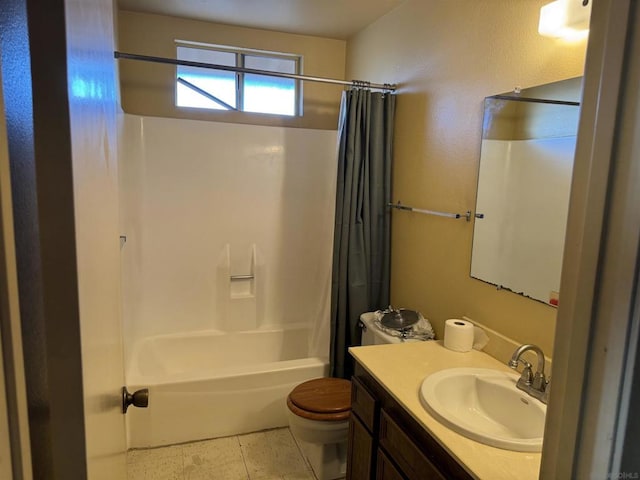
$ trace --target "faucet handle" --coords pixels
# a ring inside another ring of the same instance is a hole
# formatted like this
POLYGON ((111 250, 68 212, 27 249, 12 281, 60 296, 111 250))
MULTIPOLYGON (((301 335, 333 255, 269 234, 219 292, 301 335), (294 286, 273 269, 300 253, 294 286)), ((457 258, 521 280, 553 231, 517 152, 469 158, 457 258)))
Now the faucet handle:
POLYGON ((545 376, 544 372, 541 372, 537 371, 534 375, 533 380, 532 387, 536 390, 543 392, 545 391, 549 382, 548 381, 545 376))
POLYGON ((512 359, 509 363, 509 367, 515 370, 520 362, 524 365, 524 367, 520 378, 518 381, 519 384, 523 384, 529 386, 533 384, 535 379, 532 370, 532 365, 528 362, 521 358, 514 360, 512 359))
POLYGON ((550 393, 551 389, 551 385, 550 383, 551 379, 550 377, 546 379, 546 382, 544 391, 543 396, 541 399, 542 402, 546 404, 548 403, 550 393))

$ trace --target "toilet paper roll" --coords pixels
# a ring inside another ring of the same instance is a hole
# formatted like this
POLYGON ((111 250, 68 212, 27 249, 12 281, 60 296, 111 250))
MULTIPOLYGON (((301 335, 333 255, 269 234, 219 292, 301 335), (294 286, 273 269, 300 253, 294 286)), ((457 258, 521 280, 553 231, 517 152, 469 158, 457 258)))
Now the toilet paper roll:
POLYGON ((471 322, 459 319, 449 319, 445 321, 444 343, 444 347, 451 350, 459 352, 467 352, 473 349, 475 331, 474 326, 471 322))

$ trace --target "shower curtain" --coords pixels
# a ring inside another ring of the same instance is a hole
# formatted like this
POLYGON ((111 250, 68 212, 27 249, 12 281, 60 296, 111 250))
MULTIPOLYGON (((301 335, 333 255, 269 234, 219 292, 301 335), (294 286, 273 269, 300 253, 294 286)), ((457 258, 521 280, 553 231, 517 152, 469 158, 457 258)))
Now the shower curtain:
POLYGON ((348 347, 359 344, 361 335, 358 322, 361 313, 384 308, 389 305, 390 260, 390 213, 387 205, 391 200, 391 171, 393 124, 395 105, 395 96, 388 93, 373 93, 366 89, 353 89, 343 92, 339 125, 339 144, 331 302, 330 369, 331 377, 350 378, 353 372, 353 362, 347 351, 348 347))

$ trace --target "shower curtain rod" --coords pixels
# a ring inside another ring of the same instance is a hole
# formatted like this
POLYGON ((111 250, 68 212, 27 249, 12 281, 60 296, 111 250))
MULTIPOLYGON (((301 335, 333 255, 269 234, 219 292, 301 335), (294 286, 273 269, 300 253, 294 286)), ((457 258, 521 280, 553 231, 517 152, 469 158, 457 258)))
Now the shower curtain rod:
POLYGON ((323 77, 318 77, 294 74, 267 71, 256 69, 190 61, 159 57, 127 53, 114 51, 114 58, 119 59, 135 60, 156 63, 186 66, 244 73, 286 78, 297 80, 317 82, 352 86, 392 92, 398 87, 394 84, 379 84, 358 80, 341 80, 323 77))

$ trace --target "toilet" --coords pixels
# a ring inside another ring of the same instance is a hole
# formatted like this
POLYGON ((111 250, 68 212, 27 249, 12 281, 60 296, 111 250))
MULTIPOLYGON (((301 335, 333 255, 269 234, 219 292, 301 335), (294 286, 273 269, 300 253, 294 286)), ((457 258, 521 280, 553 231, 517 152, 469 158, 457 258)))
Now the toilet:
MULTIPOLYGON (((344 478, 346 473, 347 442, 349 419, 351 408, 351 381, 335 378, 318 378, 302 383, 293 389, 287 399, 289 426, 303 453, 309 462, 318 480, 332 480, 344 478)), ((372 311, 361 315, 360 319, 363 332, 361 345, 368 345, 400 342, 398 338, 383 332, 374 325, 375 315, 372 311)))
POLYGON ((287 399, 289 426, 303 453, 309 462, 318 480, 333 480, 345 477, 347 449, 347 438, 350 412, 351 408, 351 382, 345 379, 333 378, 317 378, 305 382, 299 385, 292 390, 287 399))

